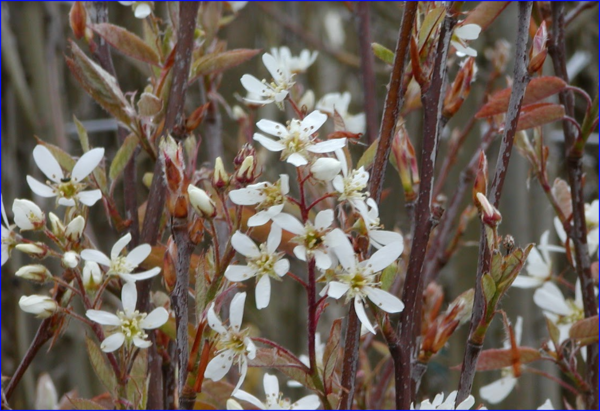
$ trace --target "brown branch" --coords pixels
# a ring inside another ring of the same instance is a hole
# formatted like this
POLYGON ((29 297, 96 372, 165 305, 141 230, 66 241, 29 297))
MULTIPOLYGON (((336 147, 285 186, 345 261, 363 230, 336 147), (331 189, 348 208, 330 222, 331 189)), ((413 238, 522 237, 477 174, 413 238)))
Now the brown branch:
MULTIPOLYGON (((514 81, 505 122, 505 127, 493 181, 488 196, 491 203, 498 207, 511 155, 523 98, 530 79, 527 69, 528 65, 527 48, 529 22, 532 8, 532 2, 519 2, 518 32, 516 42, 514 77, 514 81)), ((486 229, 482 223, 480 238, 478 271, 477 271, 473 311, 471 319, 470 334, 476 329, 486 311, 486 304, 481 285, 483 274, 489 270, 490 256, 486 239, 486 229)), ((482 346, 471 342, 470 336, 465 351, 456 403, 459 404, 467 398, 471 391, 477 362, 482 346)))
POLYGON ((564 27, 566 27, 572 22, 584 11, 595 7, 598 5, 598 1, 589 1, 585 2, 579 2, 574 9, 569 12, 564 19, 564 27))
POLYGON ((353 302, 350 305, 347 320, 347 327, 345 337, 344 357, 342 367, 342 378, 341 382, 342 390, 341 398, 338 407, 341 410, 348 410, 352 409, 355 387, 356 374, 358 365, 358 354, 360 342, 360 334, 361 324, 355 311, 353 302))
MULTIPOLYGON (((574 125, 568 121, 563 121, 563 130, 565 138, 565 151, 568 179, 571 190, 572 202, 572 213, 573 226, 568 232, 575 249, 575 267, 581 284, 585 316, 590 317, 597 314, 597 299, 595 295, 590 259, 588 251, 583 178, 582 150, 574 150, 577 138, 577 131, 574 125)), ((552 5, 552 13, 553 21, 552 36, 549 49, 552 59, 556 76, 569 82, 566 66, 565 33, 566 20, 564 16, 564 3, 555 1, 552 5)), ((590 391, 585 393, 586 407, 592 409, 598 409, 598 344, 587 346, 586 378, 590 391)), ((575 117, 574 102, 574 97, 571 90, 565 90, 559 94, 560 103, 565 107, 565 114, 571 118, 575 117)))
POLYGON ((377 117, 377 105, 375 67, 374 55, 371 46, 370 9, 369 1, 358 1, 356 11, 358 23, 358 34, 360 61, 363 85, 364 103, 364 108, 366 115, 366 123, 367 127, 366 131, 368 143, 371 144, 377 139, 376 131, 377 117))

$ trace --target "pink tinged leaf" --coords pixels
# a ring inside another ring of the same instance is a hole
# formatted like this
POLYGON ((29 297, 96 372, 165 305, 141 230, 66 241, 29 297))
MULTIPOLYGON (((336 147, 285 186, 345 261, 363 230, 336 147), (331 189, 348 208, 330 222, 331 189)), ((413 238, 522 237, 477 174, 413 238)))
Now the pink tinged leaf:
POLYGON ((508 5, 510 1, 487 1, 485 2, 480 2, 474 9, 470 10, 463 23, 465 24, 478 24, 484 31, 495 20, 508 5))
POLYGON ((166 309, 162 307, 158 307, 148 314, 148 316, 141 321, 140 325, 143 329, 147 329, 147 330, 159 328, 167 322, 169 318, 169 315, 166 309))
POLYGON ((33 150, 33 154, 34 160, 39 169, 52 181, 58 183, 64 178, 64 174, 61 167, 55 158, 49 150, 45 146, 41 145, 37 145, 33 150))
POLYGON ((578 321, 572 325, 569 331, 569 337, 573 339, 578 340, 582 344, 590 344, 597 343, 599 338, 599 326, 598 315, 592 317, 586 318, 578 321))
POLYGON ((236 251, 248 258, 256 258, 260 256, 259 250, 255 243, 246 235, 240 232, 241 231, 236 231, 232 237, 231 240, 232 245, 236 251))
POLYGON ((230 321, 230 325, 236 332, 240 330, 243 318, 244 310, 244 306, 246 297, 246 293, 244 292, 242 293, 237 293, 233 298, 230 305, 230 315, 229 317, 230 321))
POLYGON ((375 330, 368 317, 365 311, 363 302, 360 298, 356 297, 354 299, 354 307, 357 315, 359 319, 362 324, 367 330, 373 334, 376 334, 375 330))
POLYGON ((541 103, 539 104, 534 104, 523 108, 519 116, 517 130, 518 131, 529 129, 553 122, 558 121, 563 119, 565 115, 565 111, 563 106, 559 104, 545 103, 541 103))
MULTIPOLYGON (((500 349, 488 349, 481 352, 477 365, 477 371, 484 371, 497 370, 505 368, 512 367, 515 361, 513 352, 511 348, 504 348, 500 349)), ((541 358, 540 352, 536 349, 529 347, 524 347, 522 346, 517 348, 519 355, 519 362, 522 364, 529 364, 541 358)))
POLYGON ((188 82, 191 84, 201 76, 212 75, 220 73, 236 66, 254 57, 260 50, 256 49, 236 49, 222 52, 218 52, 207 54, 194 61, 191 70, 191 80, 188 82))
POLYGON ((76 182, 81 182, 99 165, 103 158, 105 152, 104 148, 95 148, 82 155, 75 165, 72 171, 71 175, 72 179, 76 182))
POLYGON ((86 317, 95 322, 102 325, 121 326, 121 321, 116 315, 104 311, 96 310, 86 310, 86 317))
MULTIPOLYGON (((157 66, 159 65, 159 57, 155 50, 147 44, 138 36, 121 27, 107 23, 100 23, 92 26, 92 29, 103 38, 112 46, 120 52, 137 60, 142 61, 157 66)), ((138 12, 143 8, 139 5, 136 9, 136 18, 138 12)), ((150 8, 146 6, 150 13, 150 8)))
POLYGON ((122 332, 118 332, 111 335, 103 340, 101 344, 101 350, 105 352, 112 352, 116 350, 122 346, 125 341, 125 336, 122 332))
POLYGON ((57 195, 54 189, 53 189, 47 185, 40 182, 34 178, 28 175, 26 178, 28 184, 30 188, 33 192, 41 197, 48 198, 54 197, 57 195))

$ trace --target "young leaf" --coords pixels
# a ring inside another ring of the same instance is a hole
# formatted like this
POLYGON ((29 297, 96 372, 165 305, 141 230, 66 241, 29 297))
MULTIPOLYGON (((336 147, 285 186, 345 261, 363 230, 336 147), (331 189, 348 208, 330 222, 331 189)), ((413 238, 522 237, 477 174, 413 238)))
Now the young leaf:
POLYGON ((108 409, 95 402, 91 400, 80 398, 72 398, 74 399, 70 399, 70 401, 75 409, 78 410, 106 410, 108 409))
POLYGON ((375 56, 384 62, 389 65, 393 65, 394 59, 394 53, 393 51, 378 43, 375 42, 371 44, 372 49, 375 56))
POLYGON ((191 78, 189 82, 191 84, 201 76, 212 74, 216 74, 236 66, 250 59, 260 52, 260 49, 237 49, 221 52, 208 54, 199 58, 193 62, 191 70, 191 78))
POLYGON ((363 167, 367 170, 371 168, 376 154, 379 141, 377 138, 362 155, 359 160, 356 166, 356 169, 363 167))
POLYGON ((84 153, 90 151, 89 142, 87 131, 83 125, 77 118, 74 114, 73 119, 76 126, 79 139, 84 153))
POLYGON ((565 115, 565 110, 563 106, 559 104, 545 103, 540 103, 527 106, 523 108, 519 116, 517 130, 518 131, 529 129, 563 119, 565 115))
POLYGON ((256 358, 250 361, 250 367, 257 367, 276 368, 278 369, 292 379, 298 382, 309 389, 316 390, 314 384, 306 366, 297 359, 284 352, 275 348, 259 348, 257 351, 256 358))
POLYGON ((116 394, 117 382, 115 376, 112 370, 109 366, 103 352, 100 349, 96 343, 86 335, 86 346, 92 367, 101 383, 102 383, 111 395, 116 394))
POLYGON ((473 9, 469 12, 467 18, 464 20, 464 24, 478 24, 484 31, 494 21, 507 6, 511 2, 507 1, 482 1, 473 9))
POLYGON ((112 46, 119 51, 124 54, 135 59, 157 66, 159 65, 159 56, 155 51, 138 36, 121 27, 107 23, 100 23, 92 26, 92 29, 103 38, 112 46))
POLYGON ((70 155, 59 147, 52 144, 46 142, 42 140, 36 136, 34 136, 36 139, 38 144, 45 146, 52 154, 58 162, 61 167, 65 170, 70 173, 73 169, 76 162, 70 155))
POLYGON ((111 164, 109 172, 109 178, 114 182, 119 176, 123 171, 125 167, 133 155, 135 150, 138 145, 138 137, 134 134, 128 135, 116 154, 111 164))
POLYGON ((331 379, 331 377, 335 370, 337 360, 340 354, 340 347, 342 319, 336 319, 331 328, 330 335, 323 354, 324 380, 327 385, 331 379))
POLYGON ((424 45, 434 34, 440 23, 444 19, 446 12, 446 8, 442 6, 431 9, 427 14, 424 19, 418 34, 418 50, 420 53, 424 45))
MULTIPOLYGON (((477 363, 477 371, 484 371, 500 369, 512 366, 514 361, 511 349, 490 349, 482 351, 477 363)), ((541 358, 540 350, 530 347, 518 347, 519 360, 521 364, 528 364, 541 358)))
POLYGON ((482 281, 482 287, 485 299, 487 304, 491 302, 494 297, 496 292, 496 288, 495 283, 492 277, 489 273, 485 273, 483 276, 482 281))
POLYGON ((577 323, 573 324, 569 332, 569 337, 577 340, 583 345, 587 345, 597 343, 599 338, 599 318, 597 314, 596 316, 585 318, 576 322, 577 323))

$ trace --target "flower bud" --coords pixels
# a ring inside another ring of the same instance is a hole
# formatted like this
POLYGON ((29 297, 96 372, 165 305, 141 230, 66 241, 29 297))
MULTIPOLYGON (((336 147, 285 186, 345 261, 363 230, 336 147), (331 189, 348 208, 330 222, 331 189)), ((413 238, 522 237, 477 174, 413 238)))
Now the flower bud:
POLYGON ((232 110, 232 116, 234 120, 238 121, 243 120, 247 118, 247 114, 239 105, 235 105, 232 110))
POLYGON ((85 7, 82 1, 75 1, 69 13, 69 22, 74 35, 76 39, 81 39, 85 34, 87 18, 87 12, 85 7))
POLYGON ((313 110, 315 103, 315 95, 313 91, 309 89, 304 94, 298 103, 298 105, 303 112, 309 112, 313 110))
POLYGON ((15 274, 18 277, 35 282, 41 283, 45 283, 49 276, 51 278, 51 274, 45 266, 38 264, 34 264, 32 265, 27 265, 19 269, 15 274))
POLYGON ((474 203, 477 203, 477 199, 476 197, 478 193, 482 193, 484 196, 487 194, 488 174, 488 169, 487 158, 484 151, 480 152, 478 167, 473 188, 473 199, 474 203))
POLYGON ((201 219, 195 218, 193 222, 189 228, 189 236, 191 243, 197 245, 201 243, 203 239, 204 235, 204 225, 201 219))
POLYGON ((543 65, 547 55, 548 50, 547 47, 548 34, 545 21, 542 21, 533 39, 532 46, 529 53, 529 58, 528 73, 531 74, 541 71, 543 65))
POLYGON ((254 181, 256 177, 255 176, 256 164, 254 156, 251 155, 245 158, 241 165, 236 174, 236 180, 242 184, 246 184, 250 183, 254 181))
POLYGON ((80 242, 86 222, 82 216, 76 216, 67 226, 65 232, 65 236, 68 241, 75 243, 80 242))
POLYGON ((213 176, 213 187, 218 190, 226 187, 229 183, 229 177, 224 167, 221 157, 216 157, 215 164, 213 176))
POLYGON ((161 110, 163 105, 162 100, 153 94, 149 92, 143 92, 137 104, 139 114, 143 117, 153 117, 158 114, 161 110))
POLYGON ((175 264, 178 258, 177 246, 174 241, 172 235, 168 241, 165 253, 163 259, 163 265, 161 273, 163 277, 165 287, 168 292, 172 292, 176 284, 176 280, 177 278, 175 264))
POLYGON ((46 256, 48 249, 46 245, 42 243, 24 243, 18 244, 14 248, 33 257, 42 258, 46 256))
POLYGON ((80 261, 80 257, 79 254, 73 251, 68 251, 66 252, 65 252, 61 260, 62 263, 65 268, 76 268, 80 261))
POLYGON ((313 177, 318 180, 328 182, 332 180, 340 173, 341 169, 341 162, 336 159, 327 157, 323 157, 316 160, 311 167, 310 170, 313 177))
POLYGON ((52 316, 59 308, 58 304, 51 298, 47 296, 35 295, 29 296, 22 296, 19 301, 19 305, 22 310, 27 313, 34 314, 39 318, 48 318, 52 316))
POLYGON ((96 262, 90 261, 86 261, 83 269, 82 276, 83 284, 86 290, 94 290, 98 289, 101 284, 103 280, 103 274, 99 266, 96 262))
POLYGON ((203 190, 190 184, 188 187, 188 194, 190 202, 195 211, 203 218, 213 218, 216 214, 216 208, 215 204, 207 193, 203 190))
POLYGON ((515 146, 519 153, 530 162, 532 166, 537 167, 537 157, 534 149, 530 142, 526 131, 522 130, 515 133, 515 146))
POLYGON ((448 91, 444 100, 443 116, 448 119, 452 117, 459 110, 463 103, 470 93, 471 85, 476 80, 477 68, 474 57, 468 57, 462 64, 451 87, 448 91))
POLYGON ((240 150, 234 159, 234 165, 237 170, 242 164, 245 159, 249 156, 255 156, 256 152, 252 145, 246 143, 240 150))
POLYGON ((484 194, 479 191, 476 195, 476 205, 480 211, 482 215, 482 220, 486 225, 494 227, 498 225, 501 221, 502 217, 498 210, 492 205, 484 194))
POLYGON ((43 228, 45 225, 45 215, 37 205, 31 201, 23 199, 16 199, 13 204, 12 210, 14 215, 14 220, 16 224, 22 231, 29 230, 37 230, 43 228))
POLYGON ((53 213, 49 211, 48 217, 50 224, 50 228, 52 233, 56 236, 60 238, 64 235, 65 231, 65 228, 63 223, 61 219, 53 213))
POLYGON ((397 130, 392 141, 392 152, 394 156, 403 188, 405 193, 406 201, 414 201, 416 198, 414 187, 420 183, 420 179, 415 151, 414 147, 411 142, 402 119, 397 126, 397 130))
POLYGON ((186 118, 185 127, 188 133, 190 133, 196 129, 200 125, 204 119, 207 111, 211 103, 204 104, 193 111, 187 119, 186 118))
POLYGON ((169 134, 161 142, 159 148, 163 162, 163 169, 168 188, 171 193, 178 193, 180 190, 181 184, 184 178, 184 173, 185 167, 183 159, 183 153, 182 146, 175 141, 169 134))

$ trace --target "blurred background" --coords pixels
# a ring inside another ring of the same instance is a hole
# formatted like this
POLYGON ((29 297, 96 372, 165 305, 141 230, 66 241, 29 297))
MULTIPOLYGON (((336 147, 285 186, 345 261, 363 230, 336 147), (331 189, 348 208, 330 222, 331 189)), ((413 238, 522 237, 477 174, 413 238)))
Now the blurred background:
MULTIPOLYGON (((47 212, 54 209, 53 202, 33 197, 25 181, 26 174, 41 177, 31 154, 36 143, 35 136, 77 155, 82 154, 72 116, 78 117, 87 128, 92 146, 105 146, 107 158, 112 159, 117 149, 116 124, 77 84, 65 64, 68 40, 72 37, 67 16, 72 2, 2 2, 2 193, 10 221, 12 201, 16 198, 31 198, 47 212)), ((235 21, 219 32, 230 48, 269 48, 287 45, 296 56, 302 49, 319 50, 319 58, 297 81, 314 92, 318 99, 326 93, 350 91, 352 98, 349 113, 364 112, 362 85, 359 68, 357 23, 352 2, 250 2, 239 14, 235 21)), ((42 350, 27 373, 11 402, 15 408, 33 407, 36 382, 43 372, 49 373, 60 395, 75 389, 82 398, 100 394, 103 390, 90 368, 81 327, 73 322, 50 352, 42 350)), ((552 227, 553 212, 536 181, 530 178, 528 164, 516 153, 512 158, 500 210, 504 217, 501 234, 512 234, 519 245, 538 241, 543 231, 551 228, 553 245, 558 241, 552 227)), ((2 270, 2 376, 11 376, 35 334, 39 321, 17 309, 18 297, 41 291, 31 284, 16 278, 13 273, 30 260, 16 251, 2 270)), ((275 285, 271 306, 259 315, 251 309, 253 302, 248 303, 246 319, 260 327, 261 336, 275 340, 298 354, 305 353, 303 308, 305 296, 295 283, 286 281, 275 285)), ((572 83, 594 96, 598 87, 598 9, 594 8, 582 13, 567 31, 572 83)), ((465 244, 439 277, 449 301, 473 285, 477 260, 478 227, 472 223, 464 238, 465 244)), ((462 360, 466 329, 461 329, 450 341, 450 346, 434 359, 424 381, 423 392, 433 393, 456 390, 459 372, 448 369, 462 360)), ((545 323, 540 310, 532 303, 532 291, 512 289, 502 304, 513 322, 517 314, 524 315, 523 345, 539 346, 546 337, 545 323)), ((501 38, 512 44, 516 35, 517 5, 511 4, 495 22, 471 45, 478 50, 479 81, 485 82, 491 68, 485 53, 501 38)), ((500 405, 504 408, 536 408, 548 397, 559 406, 560 390, 556 384, 526 373, 508 399, 500 405)), ((394 50, 402 10, 400 2, 370 2, 372 40, 394 50)), ((398 176, 393 168, 389 167, 385 186, 393 189, 382 204, 382 222, 407 234, 409 226, 398 176)), ((260 78, 267 73, 259 57, 224 73, 220 94, 229 105, 241 104, 235 96, 246 94, 238 79, 248 72, 260 78)), ((148 67, 114 52, 113 57, 120 84, 125 92, 142 92, 149 72, 148 67)), ((544 128, 552 164, 551 177, 564 176, 562 127, 557 123, 544 128)), ((460 129, 476 111, 483 98, 483 87, 476 82, 468 99, 446 128, 444 135, 448 139, 454 129, 460 129)), ((588 202, 598 197, 598 134, 591 138, 585 158, 588 202)), ((454 191, 462 168, 472 156, 483 129, 475 125, 443 190, 447 196, 454 191)), ((230 164, 240 146, 237 124, 221 106, 225 165, 230 164)), ((109 21, 140 34, 142 25, 129 8, 111 1, 109 21)), ((116 238, 100 211, 91 219, 98 244, 107 252, 116 238)), ((376 84, 378 119, 381 115, 390 68, 376 59, 376 84)), ((421 139, 421 112, 417 110, 406 118, 407 129, 418 153, 421 139)), ((268 154, 261 154, 266 179, 274 180, 287 167, 268 154)), ((149 160, 141 157, 138 165, 139 189, 137 194, 141 200, 147 197, 147 190, 141 183, 142 174, 152 169, 149 160)), ((322 334, 328 335, 330 322, 345 312, 333 303, 322 321, 322 334)), ((489 347, 500 347, 504 336, 499 321, 495 321, 487 342, 489 347)), ((286 118, 273 104, 260 110, 258 117, 284 122, 286 118)), ((478 387, 499 378, 499 372, 478 373, 473 392, 478 400, 478 387)), ((194 87, 187 92, 190 109, 196 108, 201 100, 200 90, 194 87)), ((198 164, 214 165, 214 160, 203 146, 198 164)), ((494 166, 498 147, 495 143, 488 154, 491 170, 494 166)), ((166 5, 156 2, 155 15, 166 16, 166 5)), ((506 87, 506 79, 500 78, 495 83, 497 89, 506 87)), ((543 74, 552 75, 552 68, 548 58, 543 74)), ((446 142, 440 148, 439 159, 445 158, 446 142)), ((365 147, 353 146, 356 159, 365 147)), ((452 79, 457 67, 456 62, 449 72, 452 79)), ((507 73, 512 74, 512 61, 508 62, 507 73)), ((567 6, 571 10, 577 1, 567 6)))

